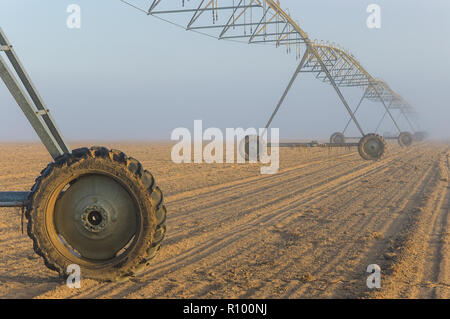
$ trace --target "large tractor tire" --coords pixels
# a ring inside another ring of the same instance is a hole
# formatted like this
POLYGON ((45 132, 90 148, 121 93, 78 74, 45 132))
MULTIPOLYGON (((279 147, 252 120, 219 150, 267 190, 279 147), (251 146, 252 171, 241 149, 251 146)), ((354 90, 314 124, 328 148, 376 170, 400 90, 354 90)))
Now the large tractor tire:
POLYGON ((71 154, 63 155, 45 168, 37 179, 30 193, 26 216, 28 220, 28 234, 33 241, 33 247, 38 255, 42 256, 47 267, 58 272, 63 277, 67 277, 66 268, 72 264, 80 265, 81 277, 102 281, 123 281, 144 271, 149 262, 157 253, 166 231, 166 210, 163 204, 163 196, 161 191, 155 184, 154 178, 148 171, 144 170, 139 162, 121 152, 101 147, 75 149, 71 154))
POLYGON ((385 153, 387 145, 384 139, 380 136, 372 133, 373 134, 368 134, 363 137, 360 141, 358 146, 358 150, 361 157, 365 160, 369 160, 376 161, 381 159, 385 153))
POLYGON ((340 132, 335 132, 337 133, 332 134, 330 138, 330 143, 333 144, 344 144, 346 141, 345 136, 344 134, 340 132))
POLYGON ((398 142, 401 147, 409 147, 413 144, 414 140, 414 135, 408 132, 401 132, 398 138, 398 142))

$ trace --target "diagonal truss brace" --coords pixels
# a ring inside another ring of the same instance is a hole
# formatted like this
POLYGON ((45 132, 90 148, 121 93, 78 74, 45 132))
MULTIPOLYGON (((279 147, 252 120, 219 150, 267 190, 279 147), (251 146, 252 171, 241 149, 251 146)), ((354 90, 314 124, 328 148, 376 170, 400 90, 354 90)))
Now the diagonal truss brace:
POLYGON ((1 49, 6 55, 12 66, 17 73, 18 79, 17 78, 4 59, 0 55, 0 77, 23 112, 46 148, 54 159, 66 153, 71 153, 71 149, 65 141, 54 120, 35 87, 1 28, 0 29, 0 43, 1 49), (19 83, 19 79, 23 86, 19 83))
MULTIPOLYGON (((356 117, 356 114, 362 104, 362 103, 366 97, 366 96, 368 92, 368 88, 366 88, 363 95, 353 113, 353 116, 356 117)), ((352 118, 350 118, 347 123, 344 129, 343 129, 342 133, 345 134, 345 133, 352 121, 352 118)))
POLYGON ((344 105, 351 118, 356 125, 362 136, 366 135, 351 109, 347 101, 338 86, 330 72, 326 64, 321 57, 312 44, 309 44, 307 49, 299 65, 291 78, 291 79, 275 109, 268 121, 265 128, 267 130, 270 126, 275 116, 279 110, 295 81, 298 77, 299 73, 301 73, 306 61, 312 56, 316 58, 322 70, 325 74, 330 83, 333 87, 338 95, 341 101, 344 105))
MULTIPOLYGON (((374 93, 377 98, 376 100, 381 102, 385 110, 384 114, 375 131, 376 133, 387 115, 389 115, 389 116, 394 124, 394 125, 401 134, 401 130, 397 122, 397 121, 392 114, 391 110, 392 102, 393 104, 393 99, 391 98, 388 102, 386 97, 382 95, 374 84, 370 84, 366 89, 363 95, 354 112, 354 114, 358 111, 364 100, 364 99, 368 98, 368 95, 371 89, 374 93), (389 102, 389 106, 385 103, 389 102)), ((350 118, 342 132, 344 134, 349 126, 352 120, 350 118)))

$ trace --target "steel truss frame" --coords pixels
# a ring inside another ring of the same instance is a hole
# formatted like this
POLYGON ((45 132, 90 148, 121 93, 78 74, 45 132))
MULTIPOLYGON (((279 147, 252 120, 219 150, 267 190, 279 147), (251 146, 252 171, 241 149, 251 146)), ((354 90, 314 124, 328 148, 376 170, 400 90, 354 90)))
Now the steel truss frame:
MULTIPOLYGON (((410 104, 402 97, 390 88, 386 82, 379 80, 378 87, 381 93, 381 98, 385 101, 389 103, 389 110, 399 110, 399 116, 396 121, 393 121, 397 129, 401 132, 397 123, 400 117, 402 116, 404 117, 413 133, 415 133, 419 130, 413 124, 410 117, 415 118, 416 114, 414 110, 410 104)), ((373 92, 368 92, 367 99, 376 102, 381 102, 380 97, 376 96, 373 92)), ((379 132, 378 131, 385 118, 387 114, 386 111, 375 129, 375 132, 379 132)))
MULTIPOLYGON (((55 159, 62 155, 72 153, 70 146, 66 143, 53 118, 35 87, 2 29, 0 27, 0 53, 4 52, 9 64, 6 61, 0 54, 0 77, 23 112, 51 156, 55 159)), ((27 200, 29 192, 0 192, 0 207, 23 207, 27 200)))
MULTIPOLYGON (((361 99, 353 113, 355 114, 360 108, 364 100, 368 100, 381 103, 386 107, 385 111, 374 132, 377 133, 380 127, 388 114, 398 132, 402 132, 398 123, 400 116, 404 116, 410 127, 413 133, 419 131, 414 126, 410 118, 416 116, 416 113, 409 103, 402 97, 390 88, 386 82, 380 79, 377 79, 376 83, 367 87, 361 99), (396 120, 392 114, 394 110, 398 110, 400 115, 396 120)), ((344 135, 352 120, 350 118, 342 132, 344 135)))
MULTIPOLYGON (((268 129, 300 73, 312 73, 319 80, 332 85, 342 103, 350 116, 350 120, 346 127, 353 121, 363 137, 365 133, 355 115, 364 99, 376 99, 383 105, 385 112, 391 119, 400 132, 399 127, 391 112, 396 106, 387 94, 386 87, 368 73, 353 55, 335 45, 310 40, 309 36, 287 12, 281 8, 279 1, 271 0, 181 0, 177 1, 169 0, 120 0, 145 13, 176 25, 186 30, 201 33, 220 40, 237 41, 252 44, 273 44, 277 47, 284 46, 289 54, 295 48, 296 57, 301 60, 266 125, 268 129), (354 112, 340 89, 344 87, 361 87, 366 91, 354 112)), ((402 113, 410 109, 402 106, 402 113)), ((399 95, 395 94, 400 100, 404 101, 399 95)))
POLYGON ((45 146, 54 159, 66 153, 71 153, 71 149, 64 139, 48 109, 35 87, 2 29, 0 27, 0 53, 4 52, 11 65, 15 72, 15 74, 0 54, 0 77, 4 82, 6 86, 45 146))

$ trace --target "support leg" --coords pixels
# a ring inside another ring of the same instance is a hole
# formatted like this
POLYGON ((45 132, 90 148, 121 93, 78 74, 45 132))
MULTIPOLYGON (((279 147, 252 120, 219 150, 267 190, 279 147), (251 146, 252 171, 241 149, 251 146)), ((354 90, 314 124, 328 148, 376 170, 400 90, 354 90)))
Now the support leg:
POLYGON ((372 85, 373 88, 383 105, 386 111, 386 112, 389 116, 393 122, 399 133, 401 133, 402 132, 400 128, 389 109, 390 105, 388 107, 385 102, 381 95, 379 93, 375 85, 372 85))
POLYGON ((416 131, 412 123, 409 119, 406 114, 402 109, 401 112, 407 121, 412 131, 412 133, 415 133, 416 131))
POLYGON ((356 125, 362 136, 366 136, 362 128, 353 113, 348 103, 339 88, 325 64, 315 48, 314 48, 312 49, 311 49, 313 53, 319 62, 322 68, 333 87, 347 110, 351 118, 354 122, 356 125))
POLYGON ((295 71, 288 85, 283 94, 274 111, 268 121, 265 127, 265 129, 262 135, 264 136, 265 133, 270 126, 275 116, 279 110, 292 86, 294 83, 305 63, 310 54, 309 47, 304 54, 301 61, 299 65, 295 71))
MULTIPOLYGON (((355 115, 356 113, 359 109, 362 104, 362 103, 365 98, 367 93, 367 89, 366 89, 363 95, 354 112, 353 111, 353 116, 356 117, 355 115)), ((352 120, 352 118, 350 118, 347 123, 345 127, 342 132, 344 135, 349 126, 352 120)))
POLYGON ((387 114, 387 112, 385 112, 382 118, 378 124, 375 130, 375 133, 377 133, 386 116, 387 114))

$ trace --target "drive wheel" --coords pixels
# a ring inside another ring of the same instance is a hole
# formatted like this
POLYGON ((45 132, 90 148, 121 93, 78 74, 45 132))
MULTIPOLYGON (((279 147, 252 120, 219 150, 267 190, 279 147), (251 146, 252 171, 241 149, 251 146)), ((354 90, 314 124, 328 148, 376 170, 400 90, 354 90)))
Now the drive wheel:
POLYGON ((333 144, 344 144, 346 141, 345 136, 344 134, 340 132, 335 132, 337 133, 332 134, 330 138, 330 143, 333 144))
POLYGON ((401 132, 398 138, 398 142, 401 147, 409 147, 413 144, 414 138, 414 137, 411 133, 407 132, 401 132))
POLYGON ((361 157, 365 160, 371 160, 375 161, 380 160, 385 153, 386 149, 386 143, 384 139, 380 136, 376 134, 366 134, 360 141, 358 146, 358 150, 361 157))
POLYGON ((252 135, 250 136, 245 136, 241 141, 239 145, 239 151, 241 155, 246 161, 255 162, 259 161, 261 152, 264 150, 264 146, 261 141, 260 137, 256 135, 252 135))
POLYGON ((156 255, 166 230, 165 225, 166 212, 161 191, 155 184, 153 176, 141 166, 139 162, 119 151, 109 150, 103 147, 75 149, 71 154, 64 155, 48 165, 41 173, 31 191, 26 214, 28 221, 28 234, 33 241, 34 250, 43 258, 47 267, 58 272, 63 277, 67 277, 66 270, 70 264, 80 265, 81 277, 104 281, 124 280, 143 271, 148 262, 156 255))

